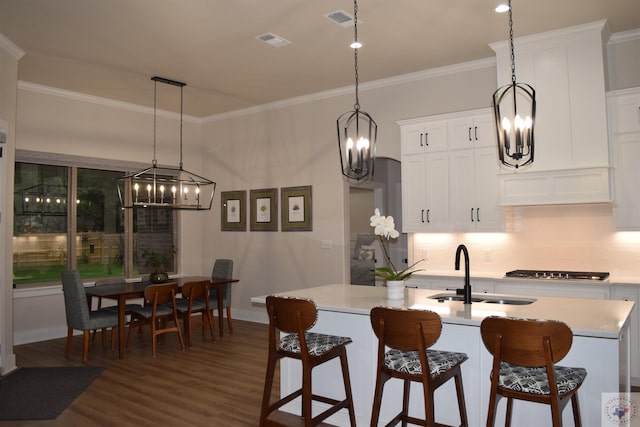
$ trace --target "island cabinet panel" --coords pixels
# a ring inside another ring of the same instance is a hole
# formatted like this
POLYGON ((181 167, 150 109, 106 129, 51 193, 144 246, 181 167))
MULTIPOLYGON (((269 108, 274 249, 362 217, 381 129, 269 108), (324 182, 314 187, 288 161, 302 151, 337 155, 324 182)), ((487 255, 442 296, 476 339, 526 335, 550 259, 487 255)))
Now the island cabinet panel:
POLYGON ((630 301, 634 302, 635 304, 630 317, 630 329, 632 338, 630 344, 630 372, 632 385, 636 386, 640 386, 640 316, 638 306, 638 301, 640 301, 640 285, 613 285, 611 291, 611 299, 617 300, 630 301))

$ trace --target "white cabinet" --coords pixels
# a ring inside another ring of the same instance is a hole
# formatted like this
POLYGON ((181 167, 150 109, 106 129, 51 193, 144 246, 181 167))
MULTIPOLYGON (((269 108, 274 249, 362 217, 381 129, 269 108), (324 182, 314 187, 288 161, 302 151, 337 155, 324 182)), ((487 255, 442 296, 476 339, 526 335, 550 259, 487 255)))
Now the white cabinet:
POLYGON ((495 283, 495 289, 496 293, 521 295, 559 297, 566 298, 597 299, 608 300, 610 293, 609 285, 581 284, 576 282, 560 281, 549 283, 538 280, 533 281, 531 280, 503 280, 495 283))
POLYGON ((401 121, 402 155, 403 232, 468 231, 500 231, 504 230, 503 209, 499 205, 499 190, 498 175, 500 171, 490 108, 465 112, 445 114, 424 118, 401 121))
POLYGON ((447 152, 435 152, 437 153, 403 155, 402 160, 402 188, 403 220, 402 224, 403 232, 419 232, 442 231, 447 230, 449 222, 448 177, 448 159, 447 152))
POLYGON ((406 121, 407 124, 402 126, 401 132, 402 150, 402 154, 411 154, 443 151, 447 150, 447 122, 439 120, 428 120, 424 121, 406 121))
POLYGON ((613 92, 608 94, 610 145, 615 177, 615 195, 614 214, 616 230, 640 230, 640 185, 640 170, 637 166, 637 159, 640 159, 640 88, 631 89, 613 92))
POLYGON ((449 151, 449 165, 450 203, 452 227, 456 231, 504 231, 504 210, 499 205, 499 182, 498 178, 499 168, 495 146, 491 147, 449 151))
POLYGON ((632 301, 636 303, 631 313, 630 320, 630 331, 631 337, 630 344, 631 348, 630 352, 631 364, 631 375, 633 385, 640 385, 640 340, 638 339, 640 331, 640 317, 638 307, 637 305, 640 300, 640 286, 632 285, 613 285, 611 291, 611 299, 617 300, 632 301))
MULTIPOLYGON (((501 175, 502 186, 501 201, 502 205, 534 205, 580 203, 599 203, 611 201, 606 107, 605 96, 605 64, 603 51, 609 36, 605 20, 573 27, 514 39, 516 54, 518 82, 531 84, 536 92, 535 155, 534 162, 525 168, 501 175)), ((511 82, 511 63, 509 42, 490 44, 496 53, 498 87, 511 82)))
POLYGON ((451 120, 448 125, 448 129, 449 141, 448 145, 449 149, 465 149, 479 147, 487 147, 496 145, 496 132, 494 124, 493 117, 490 112, 485 113, 475 114, 451 120))

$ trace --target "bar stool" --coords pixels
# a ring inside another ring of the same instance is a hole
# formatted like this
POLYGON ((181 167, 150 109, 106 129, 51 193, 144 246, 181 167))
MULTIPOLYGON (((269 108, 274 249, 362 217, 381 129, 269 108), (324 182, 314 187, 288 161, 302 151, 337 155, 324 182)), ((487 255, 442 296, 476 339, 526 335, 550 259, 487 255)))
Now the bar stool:
POLYGON ((351 338, 307 332, 315 324, 317 317, 317 308, 314 302, 308 299, 268 296, 265 301, 269 317, 269 339, 268 360, 260 418, 260 426, 270 425, 269 415, 298 396, 302 396, 302 415, 305 427, 315 426, 345 407, 348 411, 351 426, 355 427, 355 415, 351 390, 347 360, 346 345, 351 342, 351 338), (329 397, 312 394, 312 368, 337 357, 340 358, 346 398, 340 401, 329 397), (302 387, 277 401, 270 404, 270 398, 277 361, 286 357, 302 361, 302 387), (314 417, 312 413, 312 399, 332 406, 314 417), (279 339, 280 331, 288 334, 279 339))
POLYGON ((493 426, 497 403, 501 397, 507 397, 506 426, 510 425, 513 399, 517 399, 541 403, 550 405, 553 427, 562 426, 562 410, 570 399, 572 403, 574 422, 577 427, 581 426, 577 391, 583 383, 587 373, 585 369, 559 366, 555 364, 566 356, 572 345, 573 332, 565 323, 557 321, 493 317, 486 317, 481 324, 481 334, 485 347, 494 356, 491 377, 491 390, 487 421, 487 426, 493 426))
POLYGON ((398 309, 383 307, 374 307, 370 313, 370 318, 373 330, 379 341, 378 351, 377 375, 371 422, 371 426, 376 427, 378 423, 384 385, 390 378, 398 378, 404 381, 403 403, 402 411, 389 422, 387 427, 402 421, 403 427, 407 423, 432 426, 442 424, 436 424, 434 410, 434 391, 453 377, 455 382, 461 426, 468 426, 460 365, 469 358, 465 353, 442 351, 429 349, 438 339, 441 333, 442 325, 440 316, 435 312, 424 310, 398 309), (424 420, 413 417, 408 414, 410 381, 422 383, 424 395, 425 416, 424 420), (385 353, 385 346, 389 348, 385 353), (429 369, 422 369, 425 365, 429 369))

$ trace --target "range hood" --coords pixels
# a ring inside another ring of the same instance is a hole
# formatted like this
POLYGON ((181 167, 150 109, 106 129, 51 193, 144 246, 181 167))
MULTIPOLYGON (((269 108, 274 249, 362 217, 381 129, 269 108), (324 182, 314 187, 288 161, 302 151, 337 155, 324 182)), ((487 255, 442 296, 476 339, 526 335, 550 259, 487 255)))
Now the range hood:
MULTIPOLYGON (((610 203, 612 199, 612 173, 609 158, 606 103, 605 48, 610 34, 606 20, 514 39, 517 69, 519 81, 531 84, 536 92, 537 109, 536 126, 536 157, 531 165, 517 169, 502 169, 500 175, 500 205, 507 206, 591 203, 610 203)), ((510 48, 507 40, 489 45, 496 53, 498 87, 509 83, 511 78, 510 48)))

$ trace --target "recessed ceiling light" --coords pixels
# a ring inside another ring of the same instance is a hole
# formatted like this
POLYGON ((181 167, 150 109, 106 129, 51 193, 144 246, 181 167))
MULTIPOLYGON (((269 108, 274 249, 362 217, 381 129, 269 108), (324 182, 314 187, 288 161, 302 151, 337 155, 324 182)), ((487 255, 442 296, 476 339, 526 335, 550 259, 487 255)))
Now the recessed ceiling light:
POLYGON ((509 9, 509 8, 508 4, 502 3, 496 6, 494 10, 498 13, 504 13, 508 11, 509 9))
POLYGON ((276 47, 280 47, 287 46, 293 43, 283 38, 272 33, 266 33, 256 37, 257 39, 262 41, 272 46, 276 47))

